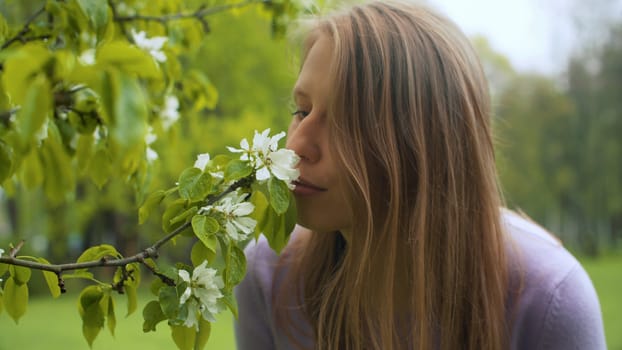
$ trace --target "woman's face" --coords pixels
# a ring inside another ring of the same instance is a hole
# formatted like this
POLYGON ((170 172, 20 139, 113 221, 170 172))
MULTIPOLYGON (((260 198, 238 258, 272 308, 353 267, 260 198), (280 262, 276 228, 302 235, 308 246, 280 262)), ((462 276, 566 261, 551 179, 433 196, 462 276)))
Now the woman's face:
POLYGON ((299 224, 317 232, 349 231, 352 220, 350 216, 349 203, 344 194, 344 172, 336 158, 335 150, 331 147, 327 109, 328 98, 331 90, 330 67, 333 49, 330 39, 321 35, 311 48, 306 58, 294 89, 296 112, 290 125, 288 133, 287 147, 297 153, 301 159, 299 164, 300 178, 294 191, 297 207, 299 224))

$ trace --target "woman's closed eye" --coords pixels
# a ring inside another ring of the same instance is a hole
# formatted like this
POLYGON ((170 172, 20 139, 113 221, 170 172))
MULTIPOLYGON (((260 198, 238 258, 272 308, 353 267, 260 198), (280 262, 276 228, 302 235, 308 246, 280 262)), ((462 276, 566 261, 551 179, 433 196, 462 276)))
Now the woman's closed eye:
POLYGON ((309 115, 309 112, 302 110, 298 109, 293 112, 292 111, 292 116, 297 117, 301 119, 303 119, 309 115))

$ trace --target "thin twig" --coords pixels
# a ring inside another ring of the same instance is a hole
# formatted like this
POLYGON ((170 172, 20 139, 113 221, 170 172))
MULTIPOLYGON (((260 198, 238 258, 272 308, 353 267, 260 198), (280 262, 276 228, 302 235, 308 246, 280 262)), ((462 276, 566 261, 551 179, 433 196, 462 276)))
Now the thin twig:
POLYGON ((17 41, 25 42, 26 41, 25 35, 31 31, 30 26, 35 19, 45 12, 45 5, 27 19, 24 25, 20 31, 16 35, 9 39, 1 46, 0 45, 0 50, 6 49, 8 47, 13 43, 17 41))
POLYGON ((163 25, 170 21, 188 19, 195 19, 201 21, 206 28, 206 22, 204 21, 204 17, 217 13, 226 11, 245 7, 253 4, 262 3, 262 0, 249 0, 233 4, 228 4, 210 7, 202 6, 193 12, 169 14, 159 16, 138 14, 127 16, 120 16, 116 14, 116 11, 113 11, 114 16, 114 20, 120 23, 135 21, 146 21, 157 22, 163 25))

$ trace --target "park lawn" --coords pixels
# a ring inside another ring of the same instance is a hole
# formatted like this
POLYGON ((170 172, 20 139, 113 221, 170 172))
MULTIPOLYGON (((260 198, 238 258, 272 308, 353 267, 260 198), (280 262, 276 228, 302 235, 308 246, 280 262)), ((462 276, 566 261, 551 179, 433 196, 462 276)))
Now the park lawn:
POLYGON ((609 350, 622 350, 622 254, 601 257, 597 259, 580 259, 583 265, 587 271, 594 284, 600 300, 604 323, 608 347, 609 350))
MULTIPOLYGON (((77 311, 77 296, 67 295, 55 300, 47 296, 35 298, 29 304, 29 310, 16 326, 4 311, 0 316, 0 350, 20 349, 73 350, 83 349, 87 350, 88 346, 81 333, 81 321, 77 311)), ((622 350, 622 254, 601 257, 597 259, 580 259, 594 283, 600 299, 609 350, 622 350)), ((94 343, 93 350, 115 350, 134 349, 167 350, 176 348, 169 334, 169 327, 164 323, 159 324, 157 333, 142 333, 142 317, 140 309, 148 302, 147 296, 139 300, 139 310, 127 318, 123 317, 126 304, 124 298, 116 298, 117 322, 116 337, 112 337, 107 329, 102 331, 94 343)), ((218 316, 218 321, 214 323, 207 349, 227 350, 235 348, 233 336, 232 317, 227 311, 218 316)))
MULTIPOLYGON (((4 310, 0 316, 0 350, 23 349, 70 350, 89 350, 88 344, 82 336, 81 321, 77 308, 77 295, 67 295, 55 300, 51 297, 45 296, 34 298, 30 301, 27 312, 19 321, 17 326, 4 310)), ((156 332, 144 333, 142 329, 142 309, 149 300, 147 296, 139 299, 139 309, 133 314, 126 318, 126 305, 125 298, 117 295, 115 302, 117 325, 114 339, 107 328, 102 330, 93 344, 92 350, 126 350, 134 349, 167 350, 177 349, 170 335, 170 329, 165 322, 158 324, 156 332)), ((226 350, 235 349, 233 336, 232 317, 229 312, 223 312, 212 326, 212 330, 207 349, 226 350)))

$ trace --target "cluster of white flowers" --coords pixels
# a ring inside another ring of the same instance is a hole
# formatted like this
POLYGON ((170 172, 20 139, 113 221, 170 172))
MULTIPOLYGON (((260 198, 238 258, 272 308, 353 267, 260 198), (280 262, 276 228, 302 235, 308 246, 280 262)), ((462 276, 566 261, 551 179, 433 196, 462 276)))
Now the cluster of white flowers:
POLYGON ((154 149, 150 147, 152 143, 156 141, 157 140, 157 136, 154 132, 152 127, 150 126, 149 125, 148 131, 145 136, 145 142, 147 146, 146 151, 146 156, 149 163, 150 163, 158 159, 158 154, 154 149))
POLYGON ((223 214, 225 218, 225 230, 227 234, 232 240, 237 242, 247 239, 249 234, 254 231, 257 221, 252 218, 248 217, 254 210, 254 204, 244 201, 244 195, 241 195, 237 190, 227 195, 221 199, 214 205, 210 205, 203 207, 199 210, 199 213, 212 212, 219 212, 223 214))
POLYGON ((286 136, 284 131, 271 137, 269 135, 271 129, 267 129, 260 133, 256 130, 251 147, 247 139, 243 139, 240 143, 240 149, 228 147, 229 151, 236 153, 243 153, 239 159, 251 161, 252 166, 256 169, 256 180, 263 181, 270 179, 271 174, 278 179, 286 182, 292 190, 294 186, 291 182, 299 177, 299 170, 295 168, 300 158, 292 150, 284 149, 278 149, 278 141, 286 136))
POLYGON ((179 119, 180 115, 178 111, 179 107, 179 101, 177 97, 173 95, 167 95, 165 98, 163 109, 159 112, 164 130, 167 130, 179 119))
POLYGON ((146 33, 143 31, 137 32, 132 28, 131 33, 134 41, 139 48, 143 50, 148 52, 156 61, 161 62, 165 62, 167 58, 162 49, 163 46, 168 39, 169 38, 163 37, 157 37, 147 38, 146 33))
POLYGON ((221 277, 217 275, 217 270, 207 267, 207 259, 194 269, 191 277, 187 270, 179 270, 178 274, 181 279, 189 285, 180 298, 180 304, 186 304, 188 309, 188 315, 184 323, 185 327, 195 327, 198 331, 198 314, 207 321, 211 322, 215 321, 214 315, 223 310, 217 301, 224 296, 220 290, 224 287, 224 283, 221 277))

